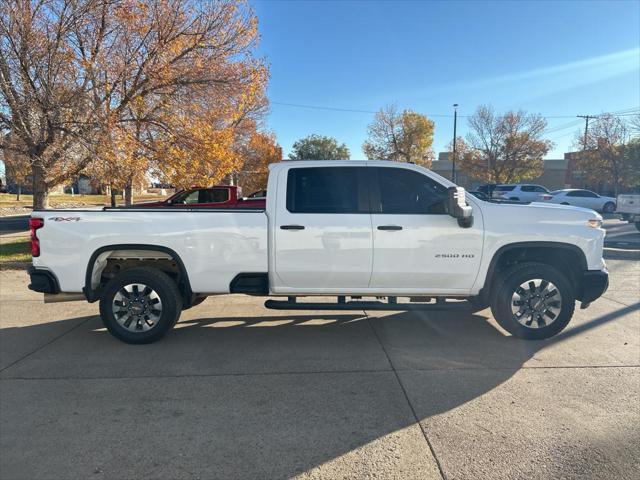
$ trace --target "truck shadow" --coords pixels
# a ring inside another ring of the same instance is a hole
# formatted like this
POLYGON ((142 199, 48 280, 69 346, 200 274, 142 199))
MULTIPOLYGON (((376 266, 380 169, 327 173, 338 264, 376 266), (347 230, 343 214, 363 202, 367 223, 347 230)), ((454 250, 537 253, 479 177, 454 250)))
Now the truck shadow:
POLYGON ((232 315, 199 318, 197 306, 162 342, 144 346, 124 345, 111 337, 95 315, 35 326, 0 330, 2 345, 34 343, 37 338, 60 337, 28 354, 1 373, 4 378, 60 378, 67 382, 80 381, 84 394, 73 397, 75 416, 63 427, 52 421, 68 414, 60 399, 69 396, 66 390, 25 381, 18 393, 9 392, 11 382, 3 391, 3 402, 22 424, 3 460, 9 473, 33 461, 52 462, 43 470, 55 477, 62 472, 86 478, 98 466, 108 476, 127 476, 120 466, 140 461, 134 451, 122 451, 117 445, 137 442, 144 430, 147 457, 133 476, 184 477, 186 470, 203 477, 264 478, 291 477, 332 461, 341 461, 356 449, 384 441, 385 437, 415 425, 414 410, 421 422, 484 395, 511 378, 524 364, 544 350, 559 345, 640 309, 640 302, 589 320, 579 322, 549 341, 523 341, 504 334, 488 317, 489 313, 388 313, 368 316, 363 314, 265 314, 255 318, 232 315), (79 455, 85 446, 113 444, 102 448, 101 457, 79 455), (151 390, 155 408, 131 409, 127 406, 147 401, 151 390), (33 444, 32 438, 59 437, 59 442, 33 444), (68 471, 69 452, 74 452, 73 472, 68 471), (125 405, 120 400, 125 394, 129 400, 125 405), (29 412, 40 411, 34 420, 29 412), (411 407, 401 391, 407 392, 411 407), (114 444, 103 439, 118 438, 114 444))

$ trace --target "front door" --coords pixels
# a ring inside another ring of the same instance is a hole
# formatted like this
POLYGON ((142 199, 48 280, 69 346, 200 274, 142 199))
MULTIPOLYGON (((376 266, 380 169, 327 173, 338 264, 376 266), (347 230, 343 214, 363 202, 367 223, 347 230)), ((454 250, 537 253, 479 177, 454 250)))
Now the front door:
POLYGON ((483 244, 483 227, 481 214, 475 211, 473 227, 461 229, 456 219, 446 213, 447 188, 421 172, 405 167, 371 167, 371 201, 374 250, 373 267, 370 288, 409 289, 417 292, 463 294, 469 291, 475 281, 481 259, 483 244))
POLYGON ((348 289, 354 291, 368 287, 372 265, 372 240, 371 217, 368 211, 368 187, 365 173, 367 167, 301 167, 288 169, 286 182, 279 181, 277 196, 286 196, 286 208, 278 208, 275 225, 275 272, 282 287, 313 293, 330 293, 348 289))

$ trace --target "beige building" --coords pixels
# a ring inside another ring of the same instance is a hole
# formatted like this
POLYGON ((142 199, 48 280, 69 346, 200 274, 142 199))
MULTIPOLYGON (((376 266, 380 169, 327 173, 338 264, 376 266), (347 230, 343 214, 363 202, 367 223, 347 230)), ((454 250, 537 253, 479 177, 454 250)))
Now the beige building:
MULTIPOLYGON (((527 183, 538 184, 544 186, 550 190, 555 190, 572 187, 566 183, 569 161, 562 159, 550 159, 543 162, 543 174, 539 177, 527 180, 521 183, 527 183)), ((433 162, 431 170, 448 179, 451 179, 452 167, 452 163, 449 159, 449 152, 440 152, 437 160, 433 162)), ((457 183, 469 190, 474 190, 480 185, 487 182, 469 177, 456 168, 457 183)))

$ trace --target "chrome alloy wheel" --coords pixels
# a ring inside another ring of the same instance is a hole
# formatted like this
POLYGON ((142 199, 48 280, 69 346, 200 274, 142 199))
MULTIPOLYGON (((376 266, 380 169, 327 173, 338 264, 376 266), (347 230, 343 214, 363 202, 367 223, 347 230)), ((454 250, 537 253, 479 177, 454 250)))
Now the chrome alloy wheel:
POLYGON ((560 292, 554 284, 546 280, 540 279, 532 279, 521 284, 515 291, 512 297, 512 301, 511 306, 514 317, 519 323, 526 327, 535 329, 545 327, 554 322, 560 313, 562 305, 562 298, 560 292))
POLYGON ((144 284, 137 283, 126 285, 119 290, 114 297, 112 304, 112 308, 115 319, 122 327, 132 332, 145 332, 153 328, 158 324, 162 311, 162 303, 159 296, 155 290, 144 284))

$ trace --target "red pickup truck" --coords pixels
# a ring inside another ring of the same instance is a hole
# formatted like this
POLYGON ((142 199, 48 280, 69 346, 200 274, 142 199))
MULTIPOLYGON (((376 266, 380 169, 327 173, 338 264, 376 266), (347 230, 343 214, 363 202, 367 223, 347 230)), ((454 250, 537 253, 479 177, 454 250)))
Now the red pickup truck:
POLYGON ((257 192, 247 198, 243 198, 241 188, 237 186, 229 186, 222 185, 210 187, 195 187, 179 191, 167 199, 162 201, 138 203, 134 207, 148 208, 152 207, 191 208, 197 207, 218 208, 239 208, 262 209, 266 208, 266 191, 257 192))

